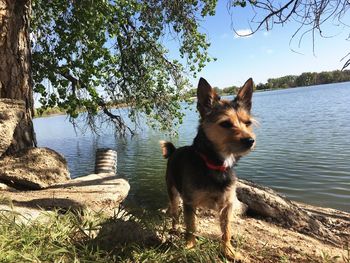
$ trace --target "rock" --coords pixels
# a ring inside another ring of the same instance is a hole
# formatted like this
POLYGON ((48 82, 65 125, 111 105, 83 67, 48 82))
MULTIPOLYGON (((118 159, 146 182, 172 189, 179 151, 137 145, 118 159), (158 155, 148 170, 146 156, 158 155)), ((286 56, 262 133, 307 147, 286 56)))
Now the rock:
POLYGON ((28 148, 10 156, 4 156, 0 161, 0 180, 16 188, 35 190, 45 188, 51 185, 64 182, 70 179, 66 161, 59 153, 47 148, 28 148))
POLYGON ((18 207, 50 209, 54 208, 71 209, 83 209, 88 208, 95 211, 111 212, 113 214, 114 209, 118 207, 121 202, 127 197, 130 187, 126 180, 110 174, 104 174, 94 174, 70 180, 67 182, 54 185, 42 190, 32 191, 0 191, 0 194, 11 200, 14 207, 18 207))
POLYGON ((19 122, 22 117, 23 119, 25 109, 25 105, 24 101, 9 99, 0 99, 0 139, 1 137, 0 144, 0 158, 4 154, 11 144, 13 139, 13 136, 15 129, 19 122))

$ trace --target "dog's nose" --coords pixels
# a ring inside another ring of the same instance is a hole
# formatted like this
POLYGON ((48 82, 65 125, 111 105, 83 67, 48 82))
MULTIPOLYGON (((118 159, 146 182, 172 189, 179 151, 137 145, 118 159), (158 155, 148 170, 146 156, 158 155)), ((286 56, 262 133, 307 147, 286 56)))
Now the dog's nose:
POLYGON ((243 138, 240 140, 245 146, 251 148, 255 141, 253 138, 249 137, 250 138, 243 138))

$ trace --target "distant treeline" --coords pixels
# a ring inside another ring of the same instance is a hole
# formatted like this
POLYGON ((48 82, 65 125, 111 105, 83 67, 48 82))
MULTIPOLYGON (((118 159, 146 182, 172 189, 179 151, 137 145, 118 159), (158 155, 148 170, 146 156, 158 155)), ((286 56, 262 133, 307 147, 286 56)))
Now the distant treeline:
POLYGON ((267 84, 260 83, 256 85, 256 90, 277 89, 281 89, 295 87, 317 85, 342 82, 350 81, 350 70, 343 70, 345 71, 336 70, 334 71, 322 72, 318 73, 314 72, 305 72, 298 76, 290 75, 278 78, 271 78, 267 80, 267 84))
MULTIPOLYGON (((260 83, 255 86, 255 90, 262 90, 281 89, 297 87, 306 86, 334 83, 350 81, 350 70, 346 70, 342 71, 338 70, 334 70, 336 71, 322 72, 318 73, 314 72, 305 72, 298 76, 294 75, 289 75, 278 78, 271 78, 267 80, 267 84, 260 83)), ((214 87, 214 89, 221 95, 235 95, 239 87, 235 86, 231 86, 221 89, 214 87)), ((186 93, 186 97, 195 97, 197 88, 193 88, 186 93)))

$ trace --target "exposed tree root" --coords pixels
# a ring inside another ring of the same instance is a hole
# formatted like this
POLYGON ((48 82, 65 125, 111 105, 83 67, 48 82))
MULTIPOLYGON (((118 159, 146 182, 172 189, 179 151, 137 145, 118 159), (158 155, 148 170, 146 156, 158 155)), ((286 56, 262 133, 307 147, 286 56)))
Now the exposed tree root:
POLYGON ((298 232, 309 235, 321 241, 338 246, 344 245, 350 241, 350 214, 348 213, 326 208, 313 207, 308 205, 296 203, 289 200, 269 188, 261 186, 245 180, 239 180, 237 183, 237 194, 238 200, 242 202, 242 206, 247 205, 246 213, 256 216, 261 217, 266 220, 287 228, 292 229, 298 232))

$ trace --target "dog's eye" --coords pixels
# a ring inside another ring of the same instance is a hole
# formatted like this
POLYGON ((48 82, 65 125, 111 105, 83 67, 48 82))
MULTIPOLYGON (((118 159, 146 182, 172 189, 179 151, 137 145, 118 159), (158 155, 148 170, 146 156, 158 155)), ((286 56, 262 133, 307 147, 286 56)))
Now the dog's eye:
POLYGON ((245 125, 249 127, 252 123, 251 121, 247 121, 246 120, 245 125))
POLYGON ((219 125, 224 128, 232 128, 233 126, 232 122, 230 121, 224 121, 219 124, 219 125))

